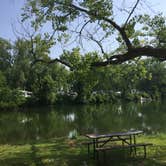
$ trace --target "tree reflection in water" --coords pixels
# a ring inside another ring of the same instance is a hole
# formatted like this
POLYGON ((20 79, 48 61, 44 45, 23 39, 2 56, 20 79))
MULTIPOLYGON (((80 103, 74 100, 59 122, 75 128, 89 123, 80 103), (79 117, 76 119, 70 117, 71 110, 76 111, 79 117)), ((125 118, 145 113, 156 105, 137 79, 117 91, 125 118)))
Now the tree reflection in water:
POLYGON ((105 133, 117 131, 124 131, 132 129, 136 129, 143 130, 147 133, 166 133, 166 118, 165 105, 161 103, 146 103, 142 104, 130 103, 126 104, 120 103, 122 104, 114 104, 92 105, 63 106, 44 108, 43 109, 39 108, 34 110, 30 110, 22 112, 0 112, 0 143, 10 143, 12 144, 32 142, 39 139, 44 140, 57 137, 75 137, 79 135, 83 135, 86 133, 96 132, 97 133, 105 133))

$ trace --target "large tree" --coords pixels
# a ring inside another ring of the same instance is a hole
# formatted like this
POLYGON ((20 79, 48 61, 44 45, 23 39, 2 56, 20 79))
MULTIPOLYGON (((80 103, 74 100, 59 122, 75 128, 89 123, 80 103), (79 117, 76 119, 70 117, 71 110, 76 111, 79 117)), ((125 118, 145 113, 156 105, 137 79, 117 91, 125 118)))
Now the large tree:
MULTIPOLYGON (((52 33, 47 33, 51 38, 55 37, 55 43, 63 42, 65 37, 65 43, 68 38, 70 43, 75 37, 76 43, 82 43, 83 47, 88 44, 84 42, 86 38, 90 44, 91 40, 100 48, 103 55, 102 60, 92 63, 92 66, 105 66, 111 64, 120 64, 129 60, 144 56, 150 57, 154 57, 162 61, 166 61, 166 52, 165 43, 166 29, 165 18, 160 14, 155 15, 151 13, 151 16, 147 14, 147 8, 144 12, 142 9, 147 2, 144 0, 131 0, 127 2, 123 0, 117 2, 116 0, 27 0, 27 3, 24 9, 23 20, 31 19, 32 26, 37 30, 40 27, 44 27, 46 23, 46 25, 52 28, 52 33), (121 8, 116 7, 118 3, 123 4, 121 8), (106 49, 105 42, 107 46, 106 49)), ((70 67, 70 64, 65 62, 62 58, 60 59, 57 58, 52 61, 57 61, 62 63, 70 67)))

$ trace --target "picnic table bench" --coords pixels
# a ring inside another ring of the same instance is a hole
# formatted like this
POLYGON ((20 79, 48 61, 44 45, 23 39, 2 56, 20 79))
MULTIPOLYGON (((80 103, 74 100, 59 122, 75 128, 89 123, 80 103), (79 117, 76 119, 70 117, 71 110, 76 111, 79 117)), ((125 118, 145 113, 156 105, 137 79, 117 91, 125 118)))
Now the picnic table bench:
POLYGON ((99 158, 99 152, 103 152, 105 156, 105 154, 106 152, 114 149, 130 149, 130 154, 134 151, 135 156, 137 152, 137 147, 143 147, 144 153, 144 157, 145 159, 147 154, 146 151, 146 147, 153 145, 150 143, 136 143, 136 135, 142 134, 143 132, 144 131, 139 131, 133 130, 135 131, 120 132, 116 132, 108 134, 86 134, 86 137, 90 139, 91 140, 83 144, 88 146, 88 155, 90 152, 90 146, 94 147, 93 148, 93 154, 94 158, 99 158), (122 143, 120 144, 112 144, 112 142, 117 142, 119 141, 122 143))

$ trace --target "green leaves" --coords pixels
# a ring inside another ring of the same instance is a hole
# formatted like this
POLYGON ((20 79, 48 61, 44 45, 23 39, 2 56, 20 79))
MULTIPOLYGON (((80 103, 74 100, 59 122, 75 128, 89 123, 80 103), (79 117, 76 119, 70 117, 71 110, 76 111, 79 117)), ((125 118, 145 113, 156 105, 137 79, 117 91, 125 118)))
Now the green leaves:
MULTIPOLYGON (((96 15, 98 18, 103 17, 107 17, 112 16, 112 10, 113 4, 112 6, 112 1, 108 0, 100 0, 96 1, 92 0, 86 0, 81 3, 79 4, 82 6, 88 9, 89 9, 90 13, 92 13, 92 15, 96 15)), ((93 16, 92 17, 93 19, 93 16)))
MULTIPOLYGON (((51 0, 45 1, 37 0, 28 0, 23 10, 24 12, 22 15, 22 21, 30 21, 33 29, 37 31, 42 27, 51 23, 51 27, 53 31, 57 32, 55 36, 54 36, 57 41, 59 42, 63 41, 67 42, 66 37, 64 34, 69 34, 68 30, 70 29, 75 32, 74 28, 78 27, 75 23, 76 22, 80 22, 80 18, 82 19, 82 23, 87 20, 88 16, 91 20, 91 25, 94 21, 95 24, 97 20, 102 20, 103 17, 112 17, 113 12, 112 7, 113 9, 112 1, 108 0, 97 0, 99 1, 89 0, 80 1, 66 0, 61 1, 59 0, 51 0), (84 13, 81 14, 81 11, 77 10, 76 8, 72 6, 72 4, 77 5, 81 8, 91 11, 88 14, 84 13), (71 29, 72 25, 74 27, 71 29), (60 40, 59 38, 60 35, 60 40)), ((106 35, 104 36, 108 37, 113 32, 112 27, 108 24, 102 21, 98 24, 102 27, 103 31, 106 31, 106 35)), ((81 29, 81 26, 79 25, 81 29)))
POLYGON ((152 45, 156 47, 163 47, 165 46, 165 42, 164 38, 166 30, 165 18, 161 13, 157 15, 156 15, 153 17, 152 18, 148 15, 144 15, 140 16, 140 18, 138 22, 138 23, 142 24, 139 26, 141 27, 140 30, 141 31, 143 35, 142 36, 146 37, 147 43, 147 44, 152 45))

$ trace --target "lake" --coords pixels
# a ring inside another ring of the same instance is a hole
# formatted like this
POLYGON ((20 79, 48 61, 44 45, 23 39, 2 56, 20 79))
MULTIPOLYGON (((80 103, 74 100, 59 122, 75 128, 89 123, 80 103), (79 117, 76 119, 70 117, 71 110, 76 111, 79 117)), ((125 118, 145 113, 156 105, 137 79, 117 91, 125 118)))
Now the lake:
POLYGON ((154 102, 152 103, 126 103, 111 104, 93 105, 83 105, 69 106, 67 105, 50 107, 34 108, 27 109, 23 111, 4 112, 0 112, 0 144, 23 144, 36 141, 59 137, 72 138, 89 133, 95 132, 96 133, 107 133, 117 131, 126 131, 132 129, 143 130, 147 134, 151 134, 166 133, 166 105, 162 102, 154 102))

